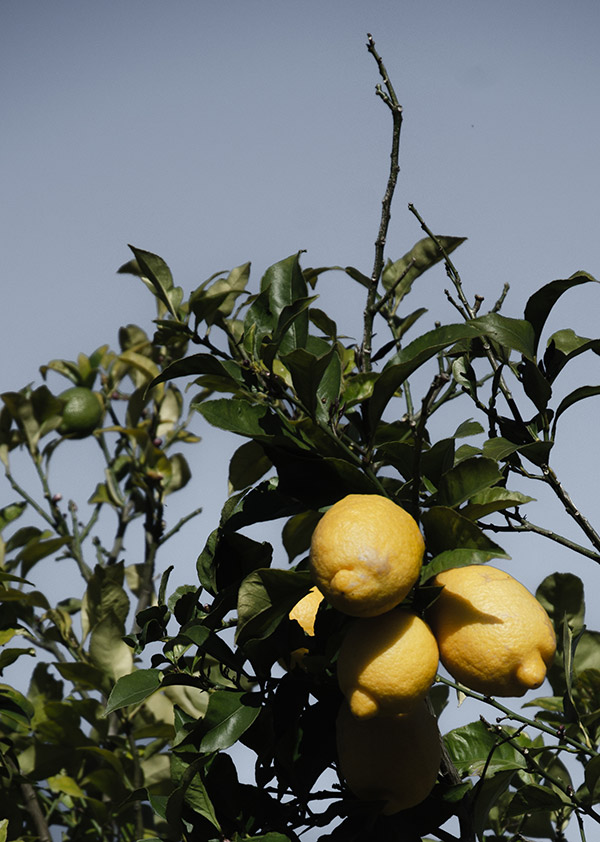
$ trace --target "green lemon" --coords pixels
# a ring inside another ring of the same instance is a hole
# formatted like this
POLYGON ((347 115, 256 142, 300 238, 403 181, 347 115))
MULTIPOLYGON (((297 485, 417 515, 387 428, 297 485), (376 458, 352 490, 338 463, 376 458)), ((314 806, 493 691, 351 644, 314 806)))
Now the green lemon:
POLYGON ((101 421, 104 411, 100 396, 89 389, 82 387, 73 387, 61 393, 59 397, 66 402, 62 414, 62 421, 59 427, 59 432, 63 434, 72 434, 78 437, 82 437, 91 434, 101 421))

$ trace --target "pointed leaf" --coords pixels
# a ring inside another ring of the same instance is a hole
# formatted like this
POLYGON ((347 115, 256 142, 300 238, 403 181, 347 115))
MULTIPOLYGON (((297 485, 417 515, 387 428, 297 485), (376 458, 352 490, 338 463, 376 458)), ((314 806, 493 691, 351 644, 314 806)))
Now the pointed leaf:
POLYGON ((184 293, 180 287, 174 287, 173 279, 169 268, 163 259, 157 255, 130 245, 129 247, 135 256, 141 275, 148 279, 154 292, 159 300, 163 303, 172 316, 178 319, 178 309, 184 293))
POLYGON ((513 508, 534 501, 535 498, 530 497, 520 492, 512 491, 502 487, 495 487, 486 489, 472 497, 468 505, 461 509, 461 514, 473 520, 477 520, 493 512, 500 511, 509 508, 513 508))
POLYGON ((405 380, 423 364, 432 358, 441 350, 462 340, 475 338, 481 334, 478 327, 472 323, 447 325, 430 331, 416 339, 398 353, 394 359, 383 371, 375 383, 372 396, 369 401, 368 408, 368 416, 372 431, 374 431, 389 401, 405 380))
MULTIPOLYGON (((427 546, 434 557, 446 552, 461 549, 481 551, 490 557, 511 558, 502 548, 490 539, 476 524, 456 511, 446 507, 435 507, 423 514, 422 519, 427 546)), ((427 575, 429 575, 429 565, 427 565, 427 575)), ((474 563, 472 560, 465 563, 474 563)))
POLYGON ((217 690, 210 695, 208 706, 203 721, 203 726, 206 730, 200 746, 201 752, 210 752, 227 749, 233 745, 252 724, 260 712, 261 708, 258 694, 217 690))
POLYGON ((432 238, 428 236, 419 241, 401 258, 394 262, 388 262, 382 273, 382 282, 385 289, 389 290, 401 278, 396 288, 395 296, 398 302, 409 292, 415 280, 427 270, 442 260, 464 242, 468 239, 464 237, 436 236, 441 249, 432 238))
POLYGON ((532 325, 534 334, 533 341, 533 349, 536 354, 543 328, 552 309, 558 300, 565 292, 578 285, 590 282, 597 282, 595 278, 585 272, 579 271, 567 279, 553 281, 547 284, 537 291, 529 298, 524 311, 525 319, 532 325))
POLYGON ((492 486, 503 479, 495 461, 481 457, 473 457, 462 461, 442 477, 436 497, 436 504, 443 506, 454 507, 466 501, 479 492, 492 486))
POLYGON ((558 419, 565 411, 576 403, 587 398, 600 395, 600 386, 583 386, 576 389, 564 398, 559 405, 555 413, 552 429, 552 436, 554 439, 558 419))
POLYGON ((514 350, 532 360, 535 355, 535 337, 533 328, 528 321, 509 318, 496 313, 490 313, 472 320, 470 324, 476 326, 478 330, 494 342, 510 350, 514 350))
MULTIPOLYGON (((274 317, 279 321, 280 316, 285 307, 293 304, 299 299, 307 299, 308 293, 306 282, 300 267, 299 258, 299 252, 275 264, 267 269, 261 281, 261 292, 268 291, 270 310, 274 317)), ((281 353, 285 354, 299 347, 305 347, 308 334, 308 312, 305 308, 301 314, 293 320, 281 342, 281 353)))

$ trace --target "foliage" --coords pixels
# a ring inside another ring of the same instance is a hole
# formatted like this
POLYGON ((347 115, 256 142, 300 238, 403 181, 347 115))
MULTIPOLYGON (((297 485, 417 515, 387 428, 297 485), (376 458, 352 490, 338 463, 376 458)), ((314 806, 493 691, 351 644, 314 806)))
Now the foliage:
POLYGON ((53 459, 87 444, 59 434, 63 404, 45 384, 1 395, 0 454, 15 501, 0 510, 1 670, 37 657, 28 691, 0 685, 0 800, 6 805, 0 839, 48 840, 50 827, 62 827, 65 840, 297 840, 306 828, 323 828, 322 840, 456 838, 441 825, 457 815, 462 840, 560 839, 571 819, 580 828, 600 821, 595 805, 600 799, 600 633, 584 628, 584 588, 572 572, 548 573, 537 592, 558 630, 559 652, 548 676, 552 694, 529 702, 530 716, 439 677, 430 702, 439 715, 452 688, 489 706, 490 716, 457 728, 444 736, 445 754, 438 782, 428 799, 416 808, 383 818, 375 805, 356 801, 337 777, 334 724, 340 701, 334 666, 347 619, 325 603, 318 610, 313 638, 287 617, 291 608, 311 587, 306 558, 312 530, 324 510, 349 492, 386 494, 405 508, 422 524, 428 549, 420 586, 407 598, 419 612, 436 596, 428 580, 442 570, 508 556, 489 533, 530 531, 599 563, 600 536, 563 487, 551 463, 560 417, 575 404, 600 392, 600 386, 579 385, 557 402, 554 384, 575 357, 600 350, 600 342, 564 328, 545 338, 543 329, 554 306, 572 287, 595 282, 585 271, 550 282, 531 295, 521 318, 501 315, 506 289, 488 313, 468 298, 450 254, 465 238, 436 236, 412 207, 425 235, 402 259, 382 261, 397 159, 401 110, 384 72, 378 92, 393 116, 392 162, 371 277, 350 266, 342 270, 344 281, 365 287, 364 334, 360 343, 346 339, 335 315, 318 308, 316 289, 325 268, 304 268, 297 253, 270 266, 252 292, 249 263, 210 278, 186 296, 161 257, 138 248, 120 271, 139 276, 157 299, 158 317, 153 338, 132 324, 119 331, 120 351, 103 347, 74 361, 53 360, 40 371, 101 392, 106 411, 104 426, 91 436, 104 459, 103 473, 84 510, 54 494, 48 473, 53 459), (165 497, 188 486, 192 471, 177 446, 198 442, 189 425, 197 418, 244 438, 229 460, 229 496, 197 559, 197 580, 167 596, 169 570, 160 567, 162 548, 199 510, 166 527, 165 497), (406 306, 420 276, 442 261, 454 290, 448 297, 460 317, 408 339, 425 308, 406 306), (581 544, 521 514, 534 498, 522 490, 537 483, 549 488, 582 534, 581 544), (55 605, 35 586, 36 564, 53 558, 64 567, 75 564, 83 584, 69 574, 63 596, 55 605), (25 450, 40 482, 39 493, 30 492, 14 473, 12 457, 25 450), (283 522, 281 548, 250 536, 272 521, 283 522), (125 566, 125 539, 138 524, 144 551, 125 566), (240 746, 254 757, 254 780, 241 780, 235 759, 240 746), (110 543, 100 527, 103 514, 112 513, 114 532, 110 543), (189 414, 177 381, 195 387, 189 414), (306 648, 302 662, 287 671, 291 651, 306 648), (439 417, 446 433, 439 439, 431 432, 439 417), (455 430, 447 421, 458 411, 462 420, 455 430))

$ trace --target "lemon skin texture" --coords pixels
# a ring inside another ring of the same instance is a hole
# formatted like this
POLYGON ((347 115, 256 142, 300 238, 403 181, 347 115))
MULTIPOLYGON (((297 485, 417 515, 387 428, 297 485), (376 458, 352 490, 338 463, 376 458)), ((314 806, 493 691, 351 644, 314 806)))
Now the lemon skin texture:
POLYGON ((332 506, 319 521, 312 535, 310 554, 310 567, 313 580, 331 605, 338 610, 352 616, 363 617, 376 616, 392 609, 402 601, 418 579, 424 552, 424 541, 416 522, 405 510, 383 496, 358 494, 347 496, 332 506))
POLYGON ((435 678, 439 661, 438 647, 434 636, 427 624, 411 611, 403 608, 397 608, 376 617, 355 619, 344 637, 338 656, 337 667, 338 683, 348 702, 353 715, 360 718, 369 718, 382 714, 407 713, 424 699, 435 678))
MULTIPOLYGON (((313 586, 309 592, 293 607, 288 616, 290 620, 296 620, 307 635, 313 638, 316 615, 320 605, 323 600, 323 596, 316 586, 313 586)), ((308 648, 303 647, 292 650, 287 657, 279 663, 286 669, 291 669, 298 667, 305 669, 304 659, 308 652, 308 648)))
POLYGON ((521 696, 528 690, 537 688, 542 684, 556 649, 556 638, 550 619, 542 606, 528 590, 508 573, 488 565, 473 565, 444 571, 433 578, 433 584, 444 586, 442 592, 427 614, 427 618, 437 639, 442 663, 454 678, 472 690, 491 696, 521 696))
POLYGON ((309 592, 295 605, 289 613, 289 619, 297 621, 307 635, 314 636, 314 627, 316 616, 319 606, 323 600, 323 596, 316 586, 313 586, 309 592))
POLYGON ((104 412, 103 405, 99 395, 84 387, 73 387, 61 393, 59 397, 66 402, 63 410, 61 423, 58 429, 61 434, 72 434, 79 438, 88 435, 101 423, 104 412))
POLYGON ((435 783, 441 760, 441 749, 436 719, 428 710, 423 701, 410 713, 391 716, 380 716, 370 719, 356 719, 347 704, 342 704, 336 723, 336 737, 338 760, 340 771, 351 791, 359 800, 383 802, 382 814, 390 815, 417 805, 429 795, 435 783))

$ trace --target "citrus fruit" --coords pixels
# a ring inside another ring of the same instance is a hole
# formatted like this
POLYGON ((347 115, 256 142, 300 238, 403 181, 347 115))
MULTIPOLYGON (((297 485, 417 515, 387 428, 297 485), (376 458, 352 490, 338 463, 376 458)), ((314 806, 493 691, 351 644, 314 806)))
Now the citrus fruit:
POLYGON ((71 387, 58 396, 65 402, 62 414, 62 420, 58 430, 63 434, 74 434, 80 436, 88 435, 98 426, 103 416, 104 411, 100 396, 85 387, 71 387))
POLYGON ((431 607, 427 616, 437 640, 442 662, 452 676, 469 688, 487 695, 502 696, 522 696, 527 690, 540 687, 556 650, 556 638, 551 622, 544 608, 523 585, 507 573, 488 565, 473 565, 441 572, 433 580, 433 584, 443 586, 440 596, 431 607))
POLYGON ((336 723, 336 738, 338 759, 340 771, 354 795, 361 800, 383 802, 382 813, 389 815, 419 804, 431 792, 436 780, 441 758, 440 741, 436 719, 429 711, 425 702, 421 702, 412 712, 390 716, 380 716, 370 719, 356 719, 347 704, 342 704, 336 723))
POLYGON ((415 583, 419 575, 424 551, 423 538, 415 520, 402 508, 383 496, 364 494, 351 494, 336 502, 321 518, 312 535, 310 553, 310 566, 313 579, 328 601, 338 610, 353 616, 364 617, 375 616, 390 610, 401 602, 415 583))
POLYGON ((347 700, 354 715, 360 718, 368 718, 381 714, 405 713, 414 708, 417 703, 423 700, 436 675, 439 658, 437 643, 428 625, 410 610, 398 608, 379 616, 354 620, 344 638, 338 655, 337 672, 339 685, 347 700))
POLYGON ((289 619, 297 621, 307 635, 314 636, 314 627, 316 615, 323 596, 316 586, 313 586, 309 592, 295 605, 289 613, 289 619))

